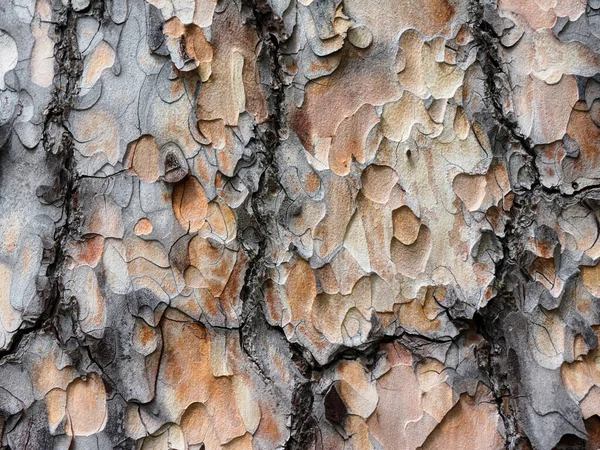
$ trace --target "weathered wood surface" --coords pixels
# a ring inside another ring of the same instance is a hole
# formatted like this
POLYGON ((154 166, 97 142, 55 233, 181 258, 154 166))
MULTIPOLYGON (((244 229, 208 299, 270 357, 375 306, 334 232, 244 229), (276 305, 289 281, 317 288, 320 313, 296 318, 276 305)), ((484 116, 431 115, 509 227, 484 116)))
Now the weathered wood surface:
POLYGON ((576 0, 80 0, 2 0, 0 9, 0 445, 6 449, 387 449, 509 449, 600 448, 600 241, 600 2, 576 0))

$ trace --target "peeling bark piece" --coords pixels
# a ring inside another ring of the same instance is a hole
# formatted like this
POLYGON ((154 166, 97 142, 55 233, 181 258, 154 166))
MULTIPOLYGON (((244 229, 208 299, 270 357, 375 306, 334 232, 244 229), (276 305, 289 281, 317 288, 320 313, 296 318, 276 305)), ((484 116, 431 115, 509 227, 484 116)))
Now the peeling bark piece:
POLYGON ((385 105, 382 114, 382 130, 385 137, 397 142, 404 142, 408 140, 410 136, 414 126, 418 126, 420 131, 424 134, 434 137, 440 134, 443 128, 434 122, 430 117, 423 101, 411 93, 405 91, 401 99, 396 102, 385 105))
POLYGON ((412 211, 408 206, 402 206, 393 212, 394 236, 397 239, 404 245, 410 245, 414 243, 418 237, 421 224, 420 220, 412 211))
MULTIPOLYGON (((504 444, 498 429, 500 420, 497 410, 491 403, 470 398, 463 394, 457 405, 452 409, 440 424, 423 444, 423 449, 460 448, 470 447, 481 448, 502 448, 504 444)), ((478 393, 478 398, 486 398, 481 389, 478 393)))
POLYGON ((486 181, 486 176, 478 175, 458 174, 453 181, 453 187, 456 194, 466 205, 469 211, 475 211, 479 209, 485 197, 487 184, 486 181))
POLYGON ((18 60, 18 50, 14 39, 9 34, 4 31, 0 31, 0 48, 2 48, 2 57, 0 67, 0 89, 2 90, 6 89, 5 80, 6 73, 10 71, 16 67, 18 60))
POLYGON ((139 236, 142 235, 146 235, 151 234, 153 230, 153 226, 151 221, 150 220, 146 218, 141 218, 136 224, 134 228, 134 230, 135 234, 139 236))
POLYGON ((363 49, 368 47, 371 45, 373 38, 371 31, 366 27, 362 26, 360 27, 351 28, 348 32, 348 39, 355 47, 363 49))
POLYGON ((172 199, 174 214, 182 228, 191 232, 197 232, 204 224, 208 208, 208 202, 202 186, 195 177, 189 176, 174 186, 172 199))
MULTIPOLYGON (((164 33, 167 37, 167 46, 171 55, 171 59, 177 69, 184 71, 189 71, 200 67, 205 71, 209 68, 213 58, 213 51, 212 47, 206 38, 202 29, 193 24, 184 26, 178 18, 174 17, 166 22, 164 26, 164 33)), ((208 78, 201 80, 205 82, 208 78)))
POLYGON ((576 1, 568 0, 559 0, 545 4, 541 2, 526 3, 513 0, 503 0, 499 2, 499 7, 504 10, 512 12, 524 17, 533 29, 547 28, 551 28, 554 24, 558 16, 563 17, 567 16, 572 20, 576 20, 584 11, 584 5, 576 1))
POLYGON ((77 300, 79 310, 78 317, 82 332, 98 338, 102 337, 107 322, 105 301, 100 291, 97 278, 91 267, 87 266, 80 266, 74 273, 70 282, 74 286, 70 290, 71 295, 77 300))
POLYGON ((142 136, 141 138, 133 143, 131 148, 129 157, 131 170, 144 182, 151 183, 157 180, 159 176, 159 149, 153 136, 142 136))
POLYGON ((100 377, 95 373, 91 373, 86 380, 81 379, 77 379, 70 383, 67 388, 66 409, 67 419, 66 432, 75 436, 88 436, 99 432, 105 427, 107 419, 106 393, 104 385, 100 377))
POLYGON ((258 38, 253 30, 243 26, 237 4, 230 3, 225 6, 224 11, 216 14, 212 29, 211 43, 214 49, 214 54, 212 68, 212 74, 203 86, 198 97, 197 119, 202 122, 222 120, 225 126, 236 126, 241 112, 248 111, 258 123, 264 121, 266 114, 266 102, 260 87, 255 52, 258 42, 258 38))
POLYGON ((337 369, 340 375, 341 381, 338 387, 340 396, 348 408, 349 413, 358 415, 365 419, 369 417, 375 409, 378 401, 378 396, 374 383, 370 383, 364 370, 358 363, 350 363, 340 365, 337 369))
POLYGON ((385 204, 389 201, 390 195, 394 186, 398 180, 398 176, 392 168, 384 166, 370 165, 363 172, 361 179, 363 185, 362 192, 366 197, 375 202, 385 204))
POLYGON ((314 233, 314 237, 317 242, 316 246, 316 252, 322 259, 327 260, 332 254, 342 243, 346 227, 352 215, 353 211, 352 199, 353 197, 352 189, 344 179, 340 177, 332 177, 328 187, 327 196, 327 202, 329 207, 325 216, 315 229, 314 233))
POLYGON ((519 126, 527 136, 531 138, 534 143, 545 144, 561 139, 566 132, 570 114, 578 98, 578 93, 575 80, 572 76, 564 75, 558 83, 551 85, 534 77, 529 81, 526 87, 522 89, 515 106, 519 115, 519 126))
POLYGON ((365 104, 354 114, 340 123, 331 142, 331 148, 329 152, 329 166, 332 171, 339 175, 347 175, 350 170, 350 165, 354 157, 360 163, 364 163, 366 159, 366 146, 367 136, 372 129, 379 121, 372 106, 365 104))
POLYGON ((398 240, 392 240, 391 254, 392 260, 396 266, 398 272, 410 278, 415 278, 424 271, 432 249, 431 236, 429 230, 426 226, 421 225, 416 239, 412 244, 407 245, 398 240))
POLYGON ((114 49, 105 41, 102 41, 97 44, 92 52, 85 57, 84 62, 84 68, 81 80, 81 84, 82 94, 85 95, 97 83, 101 76, 103 71, 112 67, 115 62, 116 56, 114 49))

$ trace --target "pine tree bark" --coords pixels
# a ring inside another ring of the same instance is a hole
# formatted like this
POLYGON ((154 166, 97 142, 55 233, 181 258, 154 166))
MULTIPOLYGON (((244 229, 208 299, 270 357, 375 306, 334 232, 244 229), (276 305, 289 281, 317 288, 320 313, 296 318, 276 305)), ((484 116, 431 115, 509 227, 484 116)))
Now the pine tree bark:
POLYGON ((6 0, 0 7, 0 441, 1 449, 356 449, 596 449, 600 447, 600 265, 600 158, 600 5, 599 1, 457 0, 6 0))

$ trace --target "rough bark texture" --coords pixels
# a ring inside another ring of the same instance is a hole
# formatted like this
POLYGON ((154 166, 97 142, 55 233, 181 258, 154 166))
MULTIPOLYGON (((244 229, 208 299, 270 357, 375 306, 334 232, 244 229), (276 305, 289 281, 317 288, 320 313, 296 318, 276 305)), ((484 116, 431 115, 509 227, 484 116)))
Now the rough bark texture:
POLYGON ((545 0, 3 0, 0 4, 0 442, 3 449, 316 449, 600 449, 600 134, 600 0, 545 0))

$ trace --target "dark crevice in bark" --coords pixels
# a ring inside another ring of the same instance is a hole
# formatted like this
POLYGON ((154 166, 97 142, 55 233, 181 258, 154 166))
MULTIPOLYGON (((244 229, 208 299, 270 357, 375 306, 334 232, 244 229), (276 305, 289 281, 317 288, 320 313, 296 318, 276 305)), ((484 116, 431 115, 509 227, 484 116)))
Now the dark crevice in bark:
POLYGON ((292 406, 294 413, 291 417, 291 435, 286 445, 286 450, 304 450, 310 448, 316 438, 316 434, 318 426, 317 422, 313 416, 312 412, 314 400, 314 396, 310 380, 298 384, 293 394, 292 401, 292 406))
MULTIPOLYGON (((267 123, 255 126, 254 133, 256 137, 251 140, 249 144, 253 149, 256 158, 256 162, 262 170, 257 191, 252 193, 246 203, 246 210, 239 212, 245 216, 245 225, 240 231, 240 241, 250 257, 246 271, 243 290, 241 294, 243 303, 242 322, 239 328, 242 348, 247 355, 254 363, 263 377, 268 379, 259 361, 254 357, 254 343, 255 335, 252 330, 257 321, 266 322, 262 315, 260 302, 264 296, 262 290, 262 285, 266 278, 266 262, 271 230, 275 229, 276 225, 273 220, 273 214, 270 214, 269 207, 272 201, 270 197, 277 193, 279 186, 275 158, 275 154, 279 145, 278 132, 281 126, 280 109, 276 102, 269 98, 269 115, 267 123)), ((267 54, 270 65, 269 69, 273 78, 278 77, 278 59, 277 48, 269 44, 262 50, 267 54)), ((254 15, 251 19, 260 39, 264 43, 264 25, 254 18, 260 14, 255 10, 256 5, 251 2, 250 7, 254 15)), ((270 44, 270 38, 266 38, 270 44)))
POLYGON ((56 37, 54 91, 53 99, 46 111, 43 136, 43 143, 45 151, 58 155, 60 159, 60 175, 61 185, 59 190, 62 198, 62 224, 56 228, 55 233, 54 259, 48 268, 47 275, 52 288, 53 294, 50 299, 51 308, 51 314, 46 320, 53 319, 63 297, 64 287, 62 283, 62 272, 66 256, 65 248, 67 241, 75 232, 78 220, 76 212, 77 208, 77 198, 78 178, 76 172, 74 156, 74 139, 68 128, 67 120, 74 102, 79 92, 78 82, 83 70, 83 60, 78 48, 76 29, 77 15, 69 5, 59 12, 59 20, 56 26, 56 37), (56 142, 57 133, 61 133, 61 143, 56 142))
POLYGON ((535 163, 536 155, 533 144, 520 130, 514 112, 505 110, 502 103, 509 98, 512 93, 509 77, 505 70, 500 54, 500 38, 494 29, 493 25, 486 20, 486 13, 497 9, 497 0, 472 0, 470 7, 472 32, 479 50, 479 55, 488 93, 486 98, 490 100, 493 107, 494 117, 500 128, 507 133, 510 140, 517 144, 527 157, 527 168, 531 174, 532 185, 527 188, 521 188, 519 194, 527 195, 542 194, 553 198, 572 199, 576 202, 582 200, 588 193, 600 191, 600 185, 590 185, 579 189, 576 185, 572 187, 576 192, 569 194, 564 192, 558 187, 549 187, 542 184, 539 170, 535 163))
MULTIPOLYGON (((78 48, 76 30, 77 13, 69 5, 55 11, 54 30, 54 72, 52 99, 44 113, 42 145, 47 154, 47 163, 55 168, 56 176, 54 186, 40 186, 37 193, 41 201, 61 207, 61 217, 55 229, 53 247, 46 251, 45 257, 48 261, 46 272, 46 280, 42 286, 38 286, 38 293, 43 298, 43 310, 33 323, 18 330, 8 349, 0 352, 0 358, 16 354, 26 336, 43 329, 55 329, 53 321, 61 301, 64 289, 61 278, 65 257, 65 244, 76 228, 77 188, 78 183, 73 155, 74 149, 74 139, 67 126, 68 117, 79 90, 78 83, 83 70, 83 61, 78 48)), ((94 6, 94 12, 99 8, 94 6)))
POLYGON ((483 70, 493 126, 490 137, 495 148, 495 158, 507 158, 515 150, 521 154, 524 160, 523 168, 526 182, 513 185, 514 196, 513 203, 508 215, 504 236, 497 236, 502 248, 502 257, 496 262, 494 287, 497 295, 486 306, 475 313, 474 320, 478 332, 486 341, 478 348, 477 359, 481 370, 489 385, 505 429, 505 444, 508 449, 531 448, 531 443, 523 429, 519 411, 520 394, 519 363, 518 356, 508 343, 510 336, 506 335, 505 327, 511 313, 523 314, 522 297, 525 293, 525 284, 532 279, 526 269, 529 265, 525 248, 529 228, 536 223, 536 207, 540 201, 556 203, 562 207, 586 201, 598 192, 600 186, 592 185, 579 189, 574 185, 575 192, 567 193, 556 187, 544 186, 536 161, 536 152, 532 142, 520 131, 515 114, 502 105, 510 105, 511 85, 509 75, 503 71, 501 40, 494 28, 494 19, 497 15, 497 0, 474 0, 471 4, 471 28, 478 50, 478 59, 483 70))
POLYGON ((419 355, 419 350, 424 347, 450 344, 459 338, 460 334, 454 337, 438 338, 434 338, 409 332, 398 326, 398 331, 394 334, 381 334, 375 338, 357 347, 342 347, 335 353, 327 363, 321 364, 313 360, 307 361, 312 371, 320 373, 332 368, 342 361, 349 361, 362 360, 365 364, 367 368, 374 367, 382 345, 389 343, 396 342, 400 343, 415 355, 419 355))
POLYGON ((471 28, 478 50, 478 58, 485 77, 485 85, 490 103, 495 132, 493 145, 502 146, 499 158, 504 157, 512 148, 519 148, 524 154, 526 171, 531 182, 530 186, 514 186, 515 195, 503 237, 498 237, 502 250, 502 257, 496 262, 494 286, 497 294, 486 306, 475 313, 473 319, 477 332, 486 340, 477 349, 477 361, 484 377, 487 381, 505 429, 505 446, 509 449, 530 448, 530 442, 521 427, 517 413, 517 394, 514 381, 511 377, 509 349, 503 327, 504 318, 510 313, 519 309, 513 290, 522 278, 519 258, 522 253, 522 239, 524 224, 533 222, 531 205, 535 197, 548 190, 541 184, 539 172, 535 164, 535 153, 529 139, 521 134, 515 117, 512 112, 508 113, 503 106, 503 100, 509 99, 510 93, 508 75, 504 72, 500 51, 500 40, 493 27, 486 19, 486 13, 494 14, 497 5, 494 0, 476 0, 471 3, 471 28))
POLYGON ((486 340, 477 349, 476 354, 478 365, 486 379, 504 426, 506 449, 530 448, 530 444, 517 419, 515 402, 517 395, 511 387, 511 383, 509 379, 508 352, 503 330, 501 326, 506 315, 515 310, 513 303, 514 299, 510 294, 500 293, 484 308, 475 314, 474 319, 478 333, 486 340))
MULTIPOLYGON (((475 0, 470 4, 471 20, 471 28, 478 50, 478 58, 485 76, 487 94, 486 98, 490 100, 493 107, 494 117, 500 127, 508 132, 513 139, 518 142, 521 148, 533 159, 535 155, 530 140, 521 134, 514 113, 505 111, 502 105, 503 100, 509 99, 510 92, 507 88, 508 76, 505 72, 500 54, 500 38, 494 30, 492 25, 485 18, 486 12, 497 7, 495 0, 475 0)), ((539 174, 534 164, 531 169, 535 171, 537 181, 539 182, 539 174)))
POLYGON ((243 310, 240 330, 240 338, 243 351, 254 364, 266 382, 271 382, 262 361, 256 357, 257 330, 268 328, 281 335, 291 354, 291 362, 297 367, 299 374, 296 380, 291 400, 290 436, 286 444, 287 450, 303 450, 309 448, 314 441, 317 428, 317 423, 313 416, 314 396, 311 383, 312 365, 307 359, 301 346, 289 342, 280 328, 272 326, 267 322, 263 309, 265 296, 263 286, 267 279, 267 268, 272 265, 270 250, 276 238, 277 222, 277 198, 283 191, 279 182, 277 158, 280 142, 287 134, 284 85, 282 79, 283 72, 280 62, 280 43, 286 39, 282 20, 275 14, 266 0, 248 0, 241 3, 248 14, 247 21, 256 31, 261 43, 259 61, 267 71, 268 83, 263 82, 266 91, 269 115, 266 123, 255 126, 255 138, 250 142, 262 170, 257 191, 252 193, 246 204, 247 224, 240 232, 240 240, 250 257, 242 291, 243 310))

